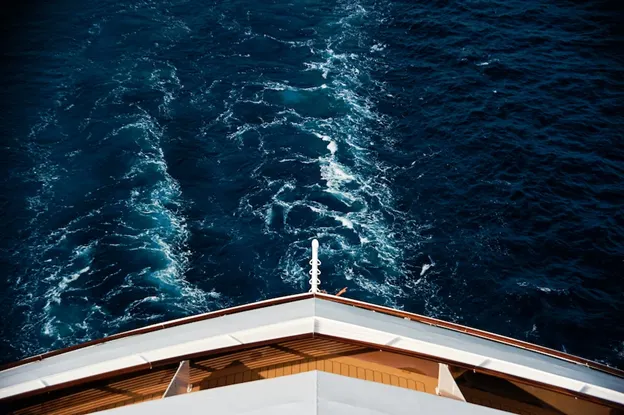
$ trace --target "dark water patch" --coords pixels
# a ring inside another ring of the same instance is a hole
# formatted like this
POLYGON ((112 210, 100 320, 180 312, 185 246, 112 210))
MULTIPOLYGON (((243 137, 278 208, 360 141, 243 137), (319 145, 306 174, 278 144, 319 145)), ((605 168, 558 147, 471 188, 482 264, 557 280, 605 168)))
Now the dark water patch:
POLYGON ((621 366, 624 334, 617 324, 624 308, 621 279, 624 232, 622 187, 624 154, 621 149, 623 72, 617 9, 611 2, 448 2, 306 1, 295 4, 234 1, 200 4, 186 0, 164 2, 64 2, 24 12, 4 28, 6 65, 2 67, 3 178, 0 191, 3 233, 0 259, 3 271, 2 312, 8 317, 1 327, 3 356, 9 360, 171 318, 306 290, 310 239, 320 239, 323 287, 332 293, 347 285, 349 296, 468 324, 621 366))

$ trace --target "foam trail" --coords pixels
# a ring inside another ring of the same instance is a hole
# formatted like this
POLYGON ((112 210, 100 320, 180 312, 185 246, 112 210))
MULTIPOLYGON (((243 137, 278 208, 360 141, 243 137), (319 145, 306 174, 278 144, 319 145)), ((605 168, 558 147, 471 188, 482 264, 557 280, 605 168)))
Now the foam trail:
POLYGON ((388 120, 374 110, 374 106, 364 93, 362 79, 369 78, 374 61, 369 55, 382 51, 381 45, 372 44, 368 49, 355 52, 349 50, 351 42, 355 39, 365 43, 368 39, 362 22, 379 17, 375 9, 368 10, 359 3, 341 3, 334 12, 339 19, 329 24, 331 35, 322 42, 314 42, 309 46, 318 60, 306 62, 304 71, 319 71, 324 82, 320 87, 299 88, 277 83, 264 84, 265 91, 285 94, 284 104, 296 110, 308 98, 318 100, 327 99, 345 107, 344 114, 324 119, 299 113, 286 121, 306 134, 310 134, 325 143, 327 153, 317 158, 323 191, 339 202, 341 207, 315 202, 308 197, 301 200, 299 194, 307 194, 318 185, 301 185, 293 181, 283 185, 267 205, 255 211, 261 214, 266 211, 265 222, 270 233, 277 205, 282 213, 283 231, 297 236, 280 260, 279 266, 285 282, 296 286, 303 285, 306 273, 298 263, 304 263, 307 253, 305 236, 318 237, 322 245, 321 254, 334 265, 332 272, 337 280, 343 276, 365 292, 379 297, 390 305, 397 306, 397 299, 403 295, 400 283, 403 253, 395 233, 388 223, 388 217, 399 219, 402 215, 393 208, 393 197, 387 183, 388 169, 375 156, 375 146, 371 136, 385 136, 388 120), (289 226, 289 215, 297 206, 305 206, 317 216, 319 223, 323 223, 324 218, 330 218, 340 226, 323 225, 310 229, 289 226), (309 95, 320 90, 326 95, 309 95))
MULTIPOLYGON (((18 347, 26 354, 67 345, 112 333, 141 321, 148 322, 163 318, 165 314, 182 315, 205 311, 220 297, 215 291, 204 292, 186 281, 185 276, 189 261, 188 243, 189 231, 183 211, 183 198, 179 183, 170 175, 164 151, 165 130, 150 112, 136 105, 123 115, 107 120, 108 133, 89 136, 87 141, 55 141, 53 146, 45 145, 50 136, 69 137, 59 119, 71 104, 45 114, 32 129, 30 136, 31 155, 36 165, 26 178, 40 185, 37 193, 28 199, 31 216, 29 241, 18 254, 31 262, 33 268, 26 268, 29 275, 18 277, 22 284, 15 287, 17 303, 25 309, 25 329, 35 341, 25 340, 18 347), (77 180, 66 159, 77 154, 92 169, 80 170, 81 180, 77 180), (95 176, 104 159, 110 173, 103 178, 95 176), (88 183, 86 188, 66 186, 66 183, 88 183)), ((171 115, 170 106, 180 85, 174 66, 168 65, 153 72, 150 80, 164 98, 157 111, 165 118, 171 115)), ((120 84, 95 101, 90 116, 80 128, 87 129, 91 118, 114 107, 131 90, 120 84)), ((131 75, 121 82, 132 83, 131 75)))

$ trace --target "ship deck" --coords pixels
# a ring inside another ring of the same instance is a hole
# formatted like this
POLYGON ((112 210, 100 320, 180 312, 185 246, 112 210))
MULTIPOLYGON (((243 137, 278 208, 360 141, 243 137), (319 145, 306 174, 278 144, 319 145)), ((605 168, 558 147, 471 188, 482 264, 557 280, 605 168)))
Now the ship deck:
MULTIPOLYGON (((382 351, 369 347, 321 338, 309 338, 278 343, 236 352, 194 359, 190 361, 190 374, 191 392, 318 370, 335 374, 394 386, 435 395, 438 382, 438 363, 411 356, 382 351)), ((176 364, 165 367, 121 376, 110 379, 77 386, 15 403, 6 410, 17 415, 36 414, 64 415, 89 413, 161 398, 176 370, 176 364)), ((489 391, 464 382, 463 392, 468 402, 517 414, 545 415, 562 413, 545 403, 520 392, 507 381, 504 386, 500 385, 489 391)), ((467 372, 456 367, 455 372, 458 379, 463 378, 467 372)))
MULTIPOLYGON (((123 407, 122 412, 135 409, 124 408, 147 400, 161 408, 171 407, 170 396, 185 395, 194 401, 223 387, 216 396, 229 396, 232 389, 257 390, 256 381, 291 376, 300 378, 308 372, 313 376, 335 377, 337 383, 362 384, 414 393, 414 401, 440 394, 442 401, 465 401, 478 405, 487 413, 492 408, 518 414, 609 415, 624 408, 624 373, 577 357, 458 325, 339 297, 317 294, 304 294, 247 305, 163 323, 23 360, 0 370, 0 413, 27 414, 83 414, 123 407)), ((357 403, 360 398, 350 393, 357 403)))

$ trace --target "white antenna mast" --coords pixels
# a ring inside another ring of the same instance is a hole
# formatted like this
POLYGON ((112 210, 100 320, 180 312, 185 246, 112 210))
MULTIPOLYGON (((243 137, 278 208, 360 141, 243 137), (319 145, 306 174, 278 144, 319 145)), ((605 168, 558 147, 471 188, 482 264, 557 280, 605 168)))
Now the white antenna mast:
POLYGON ((311 277, 309 281, 311 287, 310 292, 314 293, 314 294, 319 292, 319 286, 321 282, 318 275, 322 274, 318 268, 321 263, 318 259, 318 253, 319 243, 317 239, 313 239, 312 244, 312 258, 309 263, 312 267, 309 273, 311 277))

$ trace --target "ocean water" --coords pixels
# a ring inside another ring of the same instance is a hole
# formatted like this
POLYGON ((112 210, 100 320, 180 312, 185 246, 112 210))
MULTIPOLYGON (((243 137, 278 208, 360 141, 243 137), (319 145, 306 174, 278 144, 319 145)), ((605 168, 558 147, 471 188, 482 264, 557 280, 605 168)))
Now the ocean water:
POLYGON ((5 362, 169 319, 308 290, 310 241, 319 238, 322 288, 332 293, 347 286, 346 296, 445 319, 533 342, 624 368, 624 48, 618 2, 555 0, 430 1, 404 0, 279 0, 159 1, 63 0, 55 2, 23 2, 3 11, 0 122, 2 137, 1 217, 0 359, 5 362))

